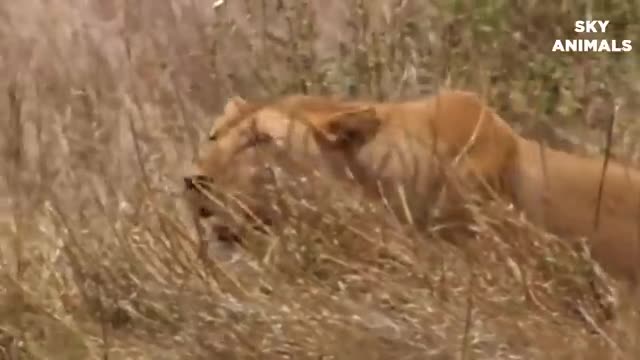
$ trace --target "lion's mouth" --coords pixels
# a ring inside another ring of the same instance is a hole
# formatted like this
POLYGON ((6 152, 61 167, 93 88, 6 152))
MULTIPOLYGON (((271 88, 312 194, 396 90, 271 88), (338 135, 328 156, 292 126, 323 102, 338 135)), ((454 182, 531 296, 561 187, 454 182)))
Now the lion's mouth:
POLYGON ((237 231, 234 231, 231 226, 223 225, 214 225, 212 229, 213 234, 215 234, 217 240, 223 243, 227 244, 242 243, 242 238, 237 231))
MULTIPOLYGON (((273 223, 270 217, 264 216, 258 216, 255 214, 242 214, 241 218, 234 221, 224 221, 224 217, 220 217, 210 209, 202 207, 199 211, 199 218, 201 223, 208 227, 211 238, 226 244, 243 244, 248 232, 252 231, 259 234, 265 235, 269 234, 273 223)), ((230 220, 228 217, 226 220, 230 220)))
MULTIPOLYGON (((273 222, 271 216, 266 216, 265 212, 252 206, 234 207, 235 215, 229 212, 231 208, 226 209, 224 204, 227 202, 217 203, 211 201, 209 202, 200 204, 195 210, 195 214, 200 228, 205 231, 205 237, 227 244, 242 243, 247 234, 247 231, 253 231, 260 234, 268 234, 273 222)), ((202 190, 210 190, 209 182, 203 176, 196 176, 192 178, 185 178, 185 191, 207 196, 202 190)))
POLYGON ((210 218, 215 214, 210 209, 203 207, 202 207, 198 209, 198 217, 201 219, 206 219, 210 218))

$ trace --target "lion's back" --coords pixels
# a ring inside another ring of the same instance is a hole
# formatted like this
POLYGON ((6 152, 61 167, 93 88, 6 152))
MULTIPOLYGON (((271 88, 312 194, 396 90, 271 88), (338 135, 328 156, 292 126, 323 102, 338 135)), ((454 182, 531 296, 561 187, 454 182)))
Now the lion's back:
POLYGON ((380 110, 388 120, 390 129, 398 129, 429 142, 438 144, 437 148, 447 161, 456 161, 457 156, 462 155, 459 161, 466 162, 468 168, 473 168, 481 178, 497 185, 514 164, 518 147, 518 135, 507 122, 503 119, 475 93, 461 90, 444 90, 430 97, 397 103, 384 103, 379 106, 380 110))

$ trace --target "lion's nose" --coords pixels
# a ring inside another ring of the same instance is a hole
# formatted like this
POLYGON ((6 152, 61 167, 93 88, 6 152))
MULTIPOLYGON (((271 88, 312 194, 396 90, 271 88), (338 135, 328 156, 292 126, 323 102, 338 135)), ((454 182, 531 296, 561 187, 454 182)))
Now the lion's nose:
POLYGON ((201 175, 195 175, 193 176, 185 176, 183 179, 185 187, 188 190, 197 190, 196 182, 197 183, 204 184, 211 183, 212 181, 209 177, 201 175))
POLYGON ((195 190, 195 188, 196 188, 192 177, 184 177, 183 179, 186 190, 195 190))

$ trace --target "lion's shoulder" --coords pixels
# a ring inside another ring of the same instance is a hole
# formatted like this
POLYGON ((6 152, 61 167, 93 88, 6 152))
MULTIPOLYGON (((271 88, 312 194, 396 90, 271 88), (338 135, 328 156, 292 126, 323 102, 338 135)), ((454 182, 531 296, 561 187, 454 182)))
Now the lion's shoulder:
MULTIPOLYGON (((413 134, 422 134, 442 145, 446 152, 445 156, 455 159, 461 157, 465 159, 466 167, 474 169, 480 177, 497 185, 505 176, 516 160, 519 136, 514 130, 478 93, 462 90, 443 90, 422 100, 414 101, 404 106, 400 104, 396 105, 397 110, 404 119, 400 122, 408 126, 413 134)), ((395 113, 391 109, 390 114, 395 113)))

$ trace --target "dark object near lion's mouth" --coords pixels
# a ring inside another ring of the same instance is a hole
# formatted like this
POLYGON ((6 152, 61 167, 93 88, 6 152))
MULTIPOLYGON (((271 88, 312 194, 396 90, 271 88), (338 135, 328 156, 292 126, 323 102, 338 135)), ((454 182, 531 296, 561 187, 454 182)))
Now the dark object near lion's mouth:
POLYGON ((193 180, 193 178, 189 177, 185 177, 183 178, 184 184, 184 186, 187 191, 191 191, 196 190, 196 186, 193 180))
POLYGON ((198 211, 198 215, 199 217, 204 219, 209 218, 213 216, 213 212, 209 209, 204 207, 200 207, 198 211))
POLYGON ((194 176, 188 176, 183 178, 184 186, 187 191, 200 191, 199 187, 209 188, 211 184, 212 180, 208 177, 203 175, 198 175, 194 176))
MULTIPOLYGON (((243 238, 246 233, 239 228, 235 228, 231 226, 220 224, 214 225, 211 229, 217 240, 224 243, 230 244, 235 243, 239 244, 243 244, 243 238)), ((249 230, 249 229, 261 234, 266 235, 270 233, 269 228, 272 222, 263 220, 260 222, 253 221, 244 229, 249 230)))
POLYGON ((215 233, 218 240, 224 243, 242 243, 242 240, 240 236, 228 226, 222 225, 218 225, 213 228, 214 233, 215 233))

